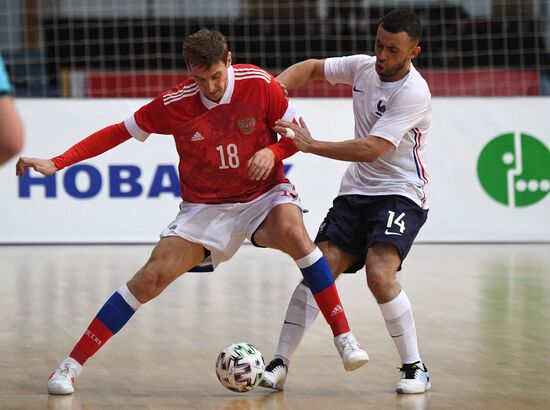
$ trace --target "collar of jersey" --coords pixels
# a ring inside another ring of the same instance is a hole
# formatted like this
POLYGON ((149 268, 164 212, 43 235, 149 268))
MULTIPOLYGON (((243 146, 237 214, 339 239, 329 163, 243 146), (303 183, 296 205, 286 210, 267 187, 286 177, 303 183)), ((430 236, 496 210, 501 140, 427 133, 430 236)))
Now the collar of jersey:
POLYGON ((221 104, 227 104, 231 102, 231 98, 234 90, 234 86, 235 82, 233 66, 228 66, 228 84, 226 89, 222 97, 218 103, 212 101, 207 98, 199 91, 202 104, 209 110, 221 104))

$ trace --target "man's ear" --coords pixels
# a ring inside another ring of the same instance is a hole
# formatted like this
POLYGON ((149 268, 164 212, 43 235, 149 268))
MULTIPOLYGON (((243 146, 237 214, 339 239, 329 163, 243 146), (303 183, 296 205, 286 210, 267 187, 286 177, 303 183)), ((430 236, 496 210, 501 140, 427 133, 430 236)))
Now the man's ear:
POLYGON ((227 57, 226 65, 229 66, 231 65, 232 61, 232 55, 231 51, 229 51, 227 57))
POLYGON ((412 60, 418 56, 421 52, 422 50, 420 46, 417 46, 413 48, 411 52, 411 60, 412 60))

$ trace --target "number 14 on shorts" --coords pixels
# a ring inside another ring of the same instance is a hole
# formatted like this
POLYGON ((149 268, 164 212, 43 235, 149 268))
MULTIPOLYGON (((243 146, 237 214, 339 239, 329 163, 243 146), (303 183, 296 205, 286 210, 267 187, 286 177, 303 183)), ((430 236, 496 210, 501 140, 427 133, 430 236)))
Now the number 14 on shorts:
POLYGON ((394 211, 388 211, 389 214, 386 226, 388 228, 384 231, 386 235, 400 235, 400 236, 404 233, 405 229, 405 222, 404 220, 405 214, 403 211, 396 219, 394 211), (390 229, 391 229, 393 225, 397 225, 399 228, 399 232, 391 232, 390 229))

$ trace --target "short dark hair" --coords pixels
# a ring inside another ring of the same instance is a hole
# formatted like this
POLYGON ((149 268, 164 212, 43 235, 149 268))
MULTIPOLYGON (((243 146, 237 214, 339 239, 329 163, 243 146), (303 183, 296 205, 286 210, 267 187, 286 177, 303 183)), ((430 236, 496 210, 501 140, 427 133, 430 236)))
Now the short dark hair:
POLYGON ((228 47, 226 38, 223 34, 215 30, 211 30, 207 28, 204 28, 187 37, 184 41, 183 46, 183 52, 184 58, 188 66, 195 65, 204 68, 209 68, 220 61, 226 62, 228 54, 228 47))
POLYGON ((413 41, 418 42, 422 33, 422 24, 418 16, 408 9, 400 8, 391 11, 384 16, 380 22, 380 26, 385 30, 391 33, 405 32, 410 36, 413 41))

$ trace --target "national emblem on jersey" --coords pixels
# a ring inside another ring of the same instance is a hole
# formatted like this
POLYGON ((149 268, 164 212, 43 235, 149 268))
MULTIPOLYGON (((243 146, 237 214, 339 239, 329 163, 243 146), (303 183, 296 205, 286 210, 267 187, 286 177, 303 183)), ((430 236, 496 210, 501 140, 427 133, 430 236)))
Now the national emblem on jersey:
POLYGON ((377 104, 375 114, 378 116, 382 116, 386 110, 387 109, 386 104, 382 99, 380 99, 377 104))
POLYGON ((254 129, 256 122, 254 117, 245 117, 237 120, 237 126, 242 134, 247 135, 249 135, 254 132, 254 129))

